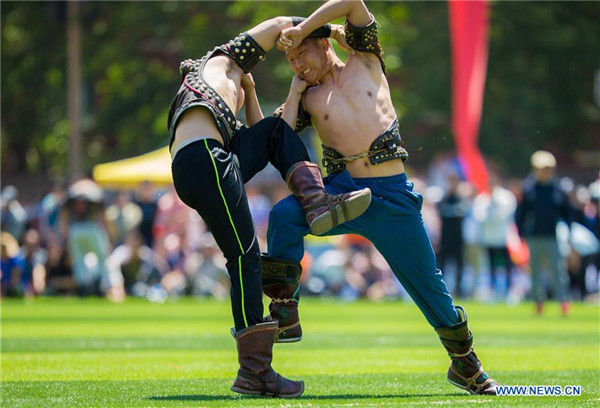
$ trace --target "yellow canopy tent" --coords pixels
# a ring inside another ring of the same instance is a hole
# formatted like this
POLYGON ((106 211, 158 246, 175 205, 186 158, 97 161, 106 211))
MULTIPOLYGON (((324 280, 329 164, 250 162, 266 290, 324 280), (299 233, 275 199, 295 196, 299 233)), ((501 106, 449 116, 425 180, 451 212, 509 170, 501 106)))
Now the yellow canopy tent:
POLYGON ((159 149, 139 156, 98 165, 93 168, 93 178, 96 182, 104 187, 111 188, 134 188, 144 181, 149 181, 157 185, 168 185, 172 184, 171 168, 171 158, 167 146, 159 149))

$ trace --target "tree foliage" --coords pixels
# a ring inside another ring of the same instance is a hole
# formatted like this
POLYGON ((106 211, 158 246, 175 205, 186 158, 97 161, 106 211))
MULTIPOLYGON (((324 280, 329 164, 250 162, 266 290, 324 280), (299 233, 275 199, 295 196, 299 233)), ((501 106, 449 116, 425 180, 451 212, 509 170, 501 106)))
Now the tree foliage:
MULTIPOLYGON (((316 2, 245 1, 198 2, 85 2, 81 3, 82 44, 84 165, 88 170, 96 163, 142 153, 166 143, 166 121, 168 106, 179 84, 178 64, 181 59, 201 56, 209 49, 261 21, 279 15, 305 16, 319 6, 316 2)), ((566 161, 578 150, 598 149, 600 113, 593 100, 593 83, 598 64, 600 2, 495 2, 492 8, 489 66, 480 138, 483 152, 510 172, 521 172, 527 167, 527 158, 534 149, 547 148, 562 152, 566 161)), ((8 2, 2 2, 1 16, 2 30, 2 170, 8 172, 27 172, 65 175, 67 170, 68 126, 66 107, 66 6, 64 2, 8 2)), ((381 24, 381 36, 395 103, 413 166, 426 166, 437 151, 452 149, 450 90, 450 54, 446 4, 442 2, 373 2, 366 3, 381 24)), ((273 50, 255 72, 259 95, 265 108, 278 105, 285 99, 291 74, 283 55, 273 50)))

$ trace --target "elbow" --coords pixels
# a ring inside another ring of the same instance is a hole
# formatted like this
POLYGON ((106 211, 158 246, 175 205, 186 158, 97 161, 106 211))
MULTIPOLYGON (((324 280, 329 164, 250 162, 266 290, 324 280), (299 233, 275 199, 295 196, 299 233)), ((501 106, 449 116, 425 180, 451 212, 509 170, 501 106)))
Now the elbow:
POLYGON ((281 31, 282 30, 293 26, 292 19, 291 17, 285 16, 279 16, 270 20, 273 26, 274 26, 281 31))

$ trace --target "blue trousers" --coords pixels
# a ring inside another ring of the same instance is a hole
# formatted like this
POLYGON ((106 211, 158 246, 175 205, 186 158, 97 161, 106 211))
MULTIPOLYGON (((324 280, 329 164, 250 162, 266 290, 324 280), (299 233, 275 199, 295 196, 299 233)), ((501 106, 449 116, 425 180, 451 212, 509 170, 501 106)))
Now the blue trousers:
MULTIPOLYGON (((413 185, 404 174, 387 177, 369 178, 352 178, 347 171, 325 177, 325 187, 332 194, 338 194, 369 187, 372 192, 372 202, 366 212, 359 217, 330 230, 326 235, 357 234, 369 239, 387 261, 396 276, 432 326, 436 328, 452 326, 460 321, 452 300, 441 273, 436 267, 436 259, 421 214, 422 196, 413 190, 413 185)), ((310 232, 303 210, 295 196, 289 196, 275 205, 270 214, 268 234, 268 256, 300 262, 304 253, 303 237, 310 232)))

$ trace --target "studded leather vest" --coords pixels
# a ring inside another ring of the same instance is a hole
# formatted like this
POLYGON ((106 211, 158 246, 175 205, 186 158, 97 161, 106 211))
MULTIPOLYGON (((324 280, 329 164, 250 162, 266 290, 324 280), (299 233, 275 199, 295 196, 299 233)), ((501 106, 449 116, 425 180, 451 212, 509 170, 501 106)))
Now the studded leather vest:
POLYGON ((182 81, 179 91, 173 101, 169 112, 168 125, 170 136, 170 147, 173 142, 177 121, 186 110, 195 106, 203 106, 211 113, 227 147, 235 131, 243 125, 236 118, 234 114, 216 90, 210 86, 203 76, 204 68, 208 60, 215 55, 224 54, 230 57, 246 73, 250 72, 259 61, 264 60, 265 51, 248 33, 242 33, 226 44, 216 47, 200 59, 190 59, 183 61, 180 65, 180 70, 182 81))

